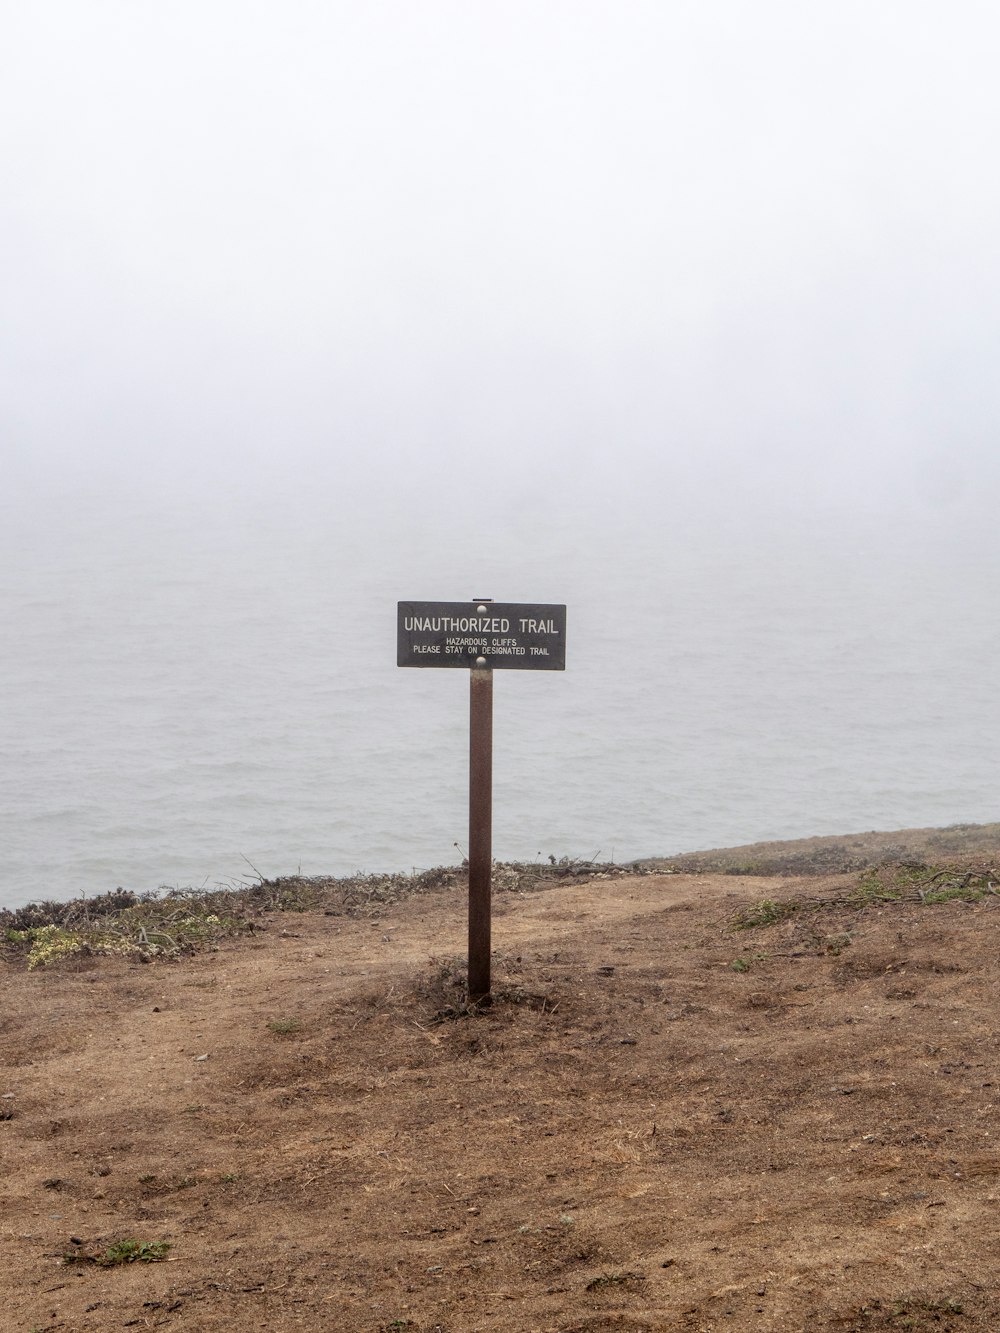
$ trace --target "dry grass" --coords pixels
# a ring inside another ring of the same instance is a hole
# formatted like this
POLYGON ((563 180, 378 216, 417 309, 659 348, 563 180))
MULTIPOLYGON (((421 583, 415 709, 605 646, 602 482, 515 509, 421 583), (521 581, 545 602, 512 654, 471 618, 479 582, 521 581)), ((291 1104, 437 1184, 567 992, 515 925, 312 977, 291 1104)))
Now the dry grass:
MULTIPOLYGON (((0 1032, 6 1206, 0 1224, 0 1300, 10 1327, 97 1333, 120 1327, 213 1330, 454 1333, 760 1333, 992 1333, 1000 1324, 995 1216, 1000 1180, 1000 1098, 997 1094, 1000 916, 994 893, 935 900, 887 870, 804 880, 672 875, 585 882, 561 875, 543 892, 507 892, 496 899, 494 1005, 470 1009, 464 999, 464 897, 460 883, 381 901, 260 914, 255 929, 156 967, 131 957, 75 957, 27 972, 22 955, 0 964, 6 984, 0 1032), (122 1244, 171 1246, 162 1263, 62 1263, 63 1254, 104 1256, 122 1244)), ((952 859, 950 888, 976 889, 952 859)))

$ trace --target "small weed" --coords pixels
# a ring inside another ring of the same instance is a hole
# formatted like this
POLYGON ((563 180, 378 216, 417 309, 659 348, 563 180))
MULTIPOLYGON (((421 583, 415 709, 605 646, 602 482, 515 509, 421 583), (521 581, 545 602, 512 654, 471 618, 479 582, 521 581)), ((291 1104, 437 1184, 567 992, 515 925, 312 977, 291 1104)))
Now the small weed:
POLYGON ((983 896, 983 892, 960 885, 927 890, 921 894, 921 901, 926 904, 942 903, 955 900, 975 900, 983 896))
POLYGON ((238 1173, 230 1172, 221 1175, 219 1179, 221 1184, 231 1184, 236 1182, 239 1178, 238 1173))
POLYGON ((147 1242, 140 1242, 133 1240, 123 1240, 109 1247, 102 1256, 98 1258, 97 1263, 103 1266, 114 1266, 137 1262, 158 1262, 164 1260, 171 1247, 170 1243, 161 1241, 147 1242))
POLYGON ((759 903, 736 914, 733 920, 734 929, 743 930, 774 925, 787 918, 800 908, 800 903, 793 901, 779 903, 770 899, 763 899, 759 903))
POLYGON ((838 957, 841 952, 852 944, 852 936, 850 932, 842 932, 823 936, 820 946, 824 952, 838 957))
POLYGON ((898 901, 902 892, 900 877, 905 867, 892 867, 893 875, 887 876, 881 868, 873 868, 861 875, 855 888, 848 898, 853 906, 867 906, 882 902, 898 901))
POLYGON ((277 1035, 290 1035, 301 1031, 302 1025, 300 1020, 296 1018, 288 1018, 286 1019, 275 1019, 268 1022, 267 1026, 270 1031, 277 1035))
POLYGON ((631 1282, 641 1282, 645 1280, 644 1275, 636 1272, 628 1271, 614 1271, 602 1274, 594 1278, 586 1284, 586 1291, 596 1291, 631 1282))
POLYGON ((163 1261, 171 1247, 171 1243, 163 1241, 141 1242, 131 1239, 126 1239, 113 1244, 100 1254, 90 1254, 83 1250, 77 1250, 63 1255, 63 1264, 90 1263, 103 1267, 119 1266, 136 1262, 150 1263, 163 1261))
POLYGON ((747 973, 750 969, 750 963, 746 958, 738 957, 730 963, 730 969, 738 973, 747 973))

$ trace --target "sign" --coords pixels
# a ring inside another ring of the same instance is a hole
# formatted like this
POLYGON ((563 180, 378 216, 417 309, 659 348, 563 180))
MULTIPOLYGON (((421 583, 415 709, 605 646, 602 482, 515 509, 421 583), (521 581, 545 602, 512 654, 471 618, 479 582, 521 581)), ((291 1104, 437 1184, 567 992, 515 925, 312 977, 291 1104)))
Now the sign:
POLYGON ((469 871, 468 994, 472 1005, 490 1004, 491 983, 492 764, 493 706, 493 669, 565 670, 565 605, 499 603, 483 598, 468 602, 399 602, 397 608, 397 665, 401 667, 457 667, 469 669, 470 695, 469 796, 469 871))
POLYGON ((493 669, 565 670, 566 605, 484 602, 405 602, 398 602, 397 637, 397 665, 401 667, 449 667, 493 669))

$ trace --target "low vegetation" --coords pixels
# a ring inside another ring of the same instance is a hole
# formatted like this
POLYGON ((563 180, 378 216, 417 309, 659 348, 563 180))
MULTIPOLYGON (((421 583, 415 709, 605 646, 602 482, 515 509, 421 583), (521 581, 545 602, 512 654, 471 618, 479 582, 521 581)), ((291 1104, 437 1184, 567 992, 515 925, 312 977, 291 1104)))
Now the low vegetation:
POLYGON ((109 1246, 102 1251, 96 1253, 84 1246, 83 1242, 76 1242, 73 1250, 66 1252, 63 1256, 63 1263, 69 1265, 84 1263, 104 1267, 114 1267, 139 1262, 146 1263, 161 1262, 166 1258, 171 1246, 170 1242, 160 1241, 141 1242, 133 1239, 124 1239, 109 1246))
POLYGON ((663 872, 755 876, 809 876, 860 873, 875 867, 896 865, 906 862, 943 864, 958 856, 992 857, 1000 843, 1000 823, 978 824, 962 823, 940 828, 909 829, 886 832, 875 831, 844 836, 817 837, 759 843, 652 859, 642 863, 663 872))
POLYGON ((905 902, 927 905, 957 900, 973 902, 992 896, 1000 896, 1000 861, 983 864, 958 863, 942 866, 907 861, 868 868, 839 894, 824 897, 794 896, 780 902, 767 898, 735 914, 732 924, 739 931, 776 925, 798 912, 834 907, 863 908, 897 902, 905 902))
MULTIPOLYGON (((131 956, 142 962, 170 959, 216 947, 221 939, 265 928, 268 913, 322 911, 329 915, 376 916, 389 905, 411 896, 449 889, 466 882, 467 865, 396 874, 360 874, 344 878, 294 876, 207 889, 171 888, 145 894, 119 888, 105 894, 63 902, 44 901, 13 910, 0 910, 0 953, 10 958, 23 957, 30 970, 75 956, 114 955, 131 956)), ((493 885, 494 893, 523 893, 575 878, 609 878, 638 873, 656 873, 648 868, 591 861, 549 858, 547 862, 494 864, 493 885)))
MULTIPOLYGON (((415 895, 441 892, 465 885, 468 864, 405 873, 344 876, 289 876, 199 889, 166 888, 144 894, 122 889, 66 902, 44 901, 0 913, 0 956, 23 959, 28 970, 87 955, 121 955, 147 963, 214 949, 222 939, 266 928, 270 913, 315 911, 350 917, 376 917, 390 905, 415 895)), ((668 873, 797 874, 806 877, 838 870, 858 875, 841 896, 817 899, 802 893, 783 900, 767 898, 737 914, 732 925, 741 930, 773 926, 804 910, 834 906, 863 907, 896 901, 936 903, 953 899, 976 900, 1000 892, 1000 860, 972 861, 976 848, 994 849, 1000 833, 999 825, 955 825, 948 829, 769 844, 632 863, 550 857, 534 862, 495 862, 492 872, 495 894, 520 894, 540 891, 566 881, 668 873), (966 853, 945 864, 927 859, 939 847, 966 853)))

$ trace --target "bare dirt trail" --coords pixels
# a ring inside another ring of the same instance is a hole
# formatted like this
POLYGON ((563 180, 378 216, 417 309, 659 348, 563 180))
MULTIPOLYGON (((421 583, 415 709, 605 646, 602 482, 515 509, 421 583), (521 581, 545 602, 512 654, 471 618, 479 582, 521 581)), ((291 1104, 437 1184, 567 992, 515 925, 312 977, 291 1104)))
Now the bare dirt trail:
MULTIPOLYGON (((276 913, 265 932, 171 965, 96 958, 29 973, 3 963, 2 1067, 4 1207, 0 1221, 0 1328, 13 1330, 214 1329, 594 1333, 605 1330, 984 1330, 998 1326, 996 1210, 1000 1180, 997 1043, 998 920, 993 901, 827 909, 746 933, 731 930, 738 906, 802 893, 796 880, 671 875, 570 884, 495 899, 496 1005, 481 1015, 464 1014, 457 956, 464 952, 464 895, 457 889, 404 900, 372 918, 276 913), (168 1262, 111 1267, 60 1262, 65 1253, 95 1256, 120 1239, 170 1243, 168 1262)), ((832 896, 846 878, 807 881, 808 896, 832 896)))

